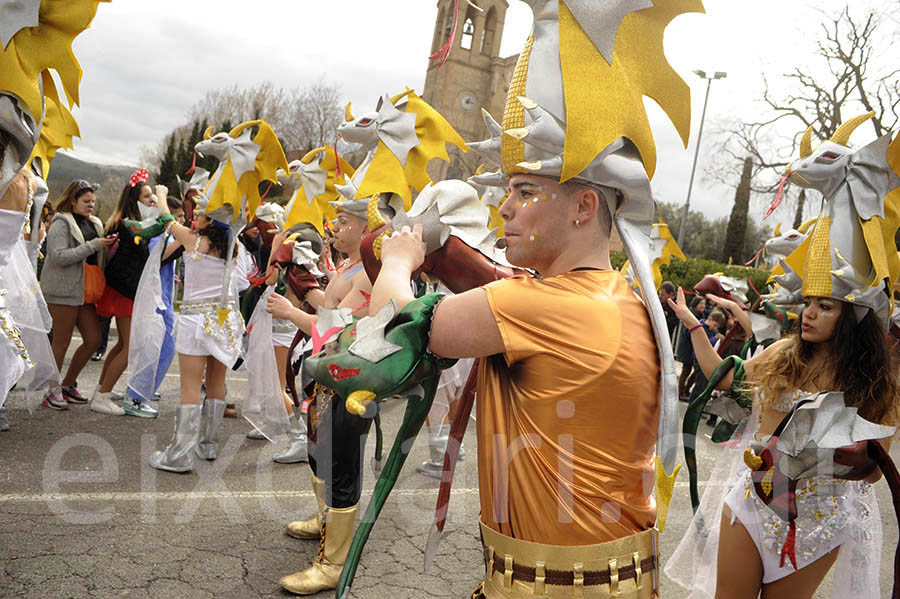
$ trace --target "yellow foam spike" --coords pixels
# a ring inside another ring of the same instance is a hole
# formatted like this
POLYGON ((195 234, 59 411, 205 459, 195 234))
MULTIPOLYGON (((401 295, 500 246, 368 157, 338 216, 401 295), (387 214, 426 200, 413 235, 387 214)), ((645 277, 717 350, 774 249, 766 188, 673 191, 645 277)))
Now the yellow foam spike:
POLYGON ((681 465, 677 463, 671 475, 666 474, 665 468, 660 457, 656 455, 655 462, 655 492, 657 508, 657 519, 660 532, 664 530, 671 500, 673 495, 675 480, 680 469, 681 465))

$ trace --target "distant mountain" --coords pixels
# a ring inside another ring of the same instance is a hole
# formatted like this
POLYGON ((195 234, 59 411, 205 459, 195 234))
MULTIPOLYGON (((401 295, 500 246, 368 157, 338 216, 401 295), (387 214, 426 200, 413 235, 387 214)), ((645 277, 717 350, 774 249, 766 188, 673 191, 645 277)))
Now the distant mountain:
POLYGON ((101 188, 97 192, 98 203, 95 212, 101 219, 105 219, 112 211, 123 189, 135 167, 116 165, 105 165, 83 161, 63 153, 57 153, 51 164, 50 174, 47 182, 50 190, 49 202, 56 206, 64 189, 71 181, 82 179, 101 184, 101 188))
POLYGON ((48 183, 51 190, 64 188, 69 182, 79 179, 85 179, 92 182, 102 183, 114 178, 121 178, 123 186, 125 182, 136 167, 113 165, 103 165, 84 161, 63 153, 57 153, 51 164, 51 168, 48 183))

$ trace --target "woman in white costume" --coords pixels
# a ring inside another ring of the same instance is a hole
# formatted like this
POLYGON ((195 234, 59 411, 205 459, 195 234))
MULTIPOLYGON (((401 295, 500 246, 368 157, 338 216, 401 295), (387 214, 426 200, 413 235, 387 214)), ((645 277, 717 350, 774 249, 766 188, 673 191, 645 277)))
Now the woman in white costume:
MULTIPOLYGON (((202 214, 208 200, 199 193, 192 228, 173 223, 169 230, 173 237, 188 249, 183 258, 185 267, 183 300, 176 324, 176 351, 179 359, 181 400, 176 413, 175 433, 171 442, 166 448, 151 455, 149 462, 155 468, 177 472, 189 472, 194 468, 194 454, 209 460, 217 458, 220 428, 225 408, 225 379, 227 371, 240 355, 244 325, 235 301, 233 305, 219 306, 226 267, 228 241, 228 225, 215 219, 230 220, 225 214, 202 214), (220 324, 219 312, 228 308, 224 321, 220 324), (202 397, 201 384, 205 382, 207 398, 202 397)), ((167 188, 157 185, 157 197, 167 197, 167 188)), ((236 291, 232 289, 229 297, 237 298, 236 291)), ((163 202, 163 214, 169 211, 163 202)))
MULTIPOLYGON (((709 485, 693 523, 666 568, 667 575, 693 591, 692 597, 756 598, 760 590, 766 598, 810 598, 840 555, 850 567, 843 581, 852 588, 878 589, 877 564, 880 560, 880 527, 872 483, 882 476, 878 469, 860 481, 822 475, 801 479, 796 486, 796 533, 761 501, 754 489, 750 467, 737 459, 749 444, 766 441, 796 404, 826 391, 842 390, 848 406, 856 406, 861 417, 878 424, 896 424, 899 387, 879 321, 871 310, 858 324, 852 305, 829 297, 807 297, 802 315, 802 331, 777 342, 760 354, 744 363, 744 386, 754 389, 754 409, 739 448, 730 450, 734 459, 722 459, 710 480, 728 479, 725 487, 709 485), (789 558, 793 546, 796 568, 789 558)), ((700 367, 710 377, 721 361, 684 302, 684 293, 679 289, 678 302, 669 302, 690 332, 700 367)), ((735 375, 729 372, 716 387, 722 390, 731 389, 735 375)))

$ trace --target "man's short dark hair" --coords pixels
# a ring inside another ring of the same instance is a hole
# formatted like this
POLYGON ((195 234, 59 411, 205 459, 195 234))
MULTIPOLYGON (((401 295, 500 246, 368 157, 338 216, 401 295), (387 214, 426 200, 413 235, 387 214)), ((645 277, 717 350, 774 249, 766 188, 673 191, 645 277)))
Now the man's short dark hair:
POLYGON ((609 191, 605 191, 598 188, 583 181, 574 180, 570 180, 560 184, 566 192, 570 196, 578 191, 585 190, 591 190, 597 194, 599 201, 597 212, 598 223, 600 230, 608 236, 610 236, 612 231, 612 216, 610 213, 606 196, 609 191))
POLYGON ((663 281, 660 286, 659 289, 667 292, 674 295, 676 293, 676 289, 673 283, 669 281, 663 281))

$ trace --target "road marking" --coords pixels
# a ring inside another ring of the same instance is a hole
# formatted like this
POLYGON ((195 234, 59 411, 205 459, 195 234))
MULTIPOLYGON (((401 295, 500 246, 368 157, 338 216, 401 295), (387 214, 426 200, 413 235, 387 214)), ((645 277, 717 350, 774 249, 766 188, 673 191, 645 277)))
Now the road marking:
MULTIPOLYGON (((230 498, 237 499, 300 498, 311 498, 315 496, 313 490, 300 490, 296 491, 285 490, 281 491, 175 492, 107 492, 24 494, 0 494, 0 503, 35 503, 55 501, 138 501, 150 498, 161 500, 181 501, 230 498)), ((391 492, 392 496, 409 497, 434 496, 439 491, 435 487, 427 489, 396 489, 391 492)), ((451 495, 462 496, 478 494, 478 487, 452 488, 451 495)), ((711 484, 700 483, 699 487, 716 486, 725 486, 724 482, 711 484)), ((687 482, 676 482, 676 488, 689 486, 687 482)), ((366 490, 363 495, 371 495, 371 490, 366 490)))
MULTIPOLYGON (((98 492, 76 493, 34 494, 12 494, 0 495, 0 503, 21 503, 59 501, 138 501, 149 498, 160 500, 173 500, 178 501, 229 498, 238 499, 297 498, 311 498, 315 496, 312 490, 302 491, 276 491, 182 492, 98 492)), ((392 495, 409 497, 437 495, 437 489, 398 489, 393 491, 392 495)), ((479 493, 477 488, 460 488, 451 490, 451 495, 471 495, 479 493)), ((370 489, 366 494, 372 494, 370 489)))

